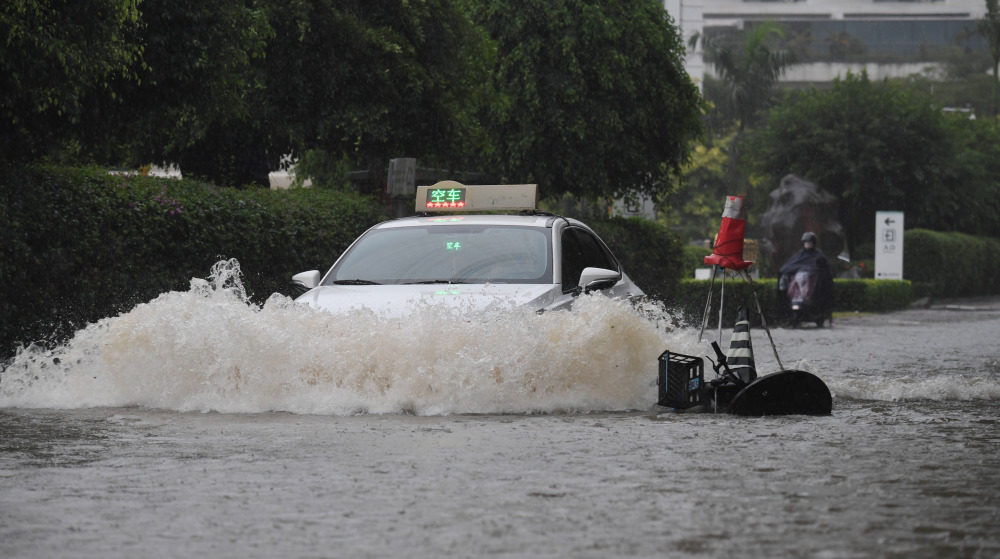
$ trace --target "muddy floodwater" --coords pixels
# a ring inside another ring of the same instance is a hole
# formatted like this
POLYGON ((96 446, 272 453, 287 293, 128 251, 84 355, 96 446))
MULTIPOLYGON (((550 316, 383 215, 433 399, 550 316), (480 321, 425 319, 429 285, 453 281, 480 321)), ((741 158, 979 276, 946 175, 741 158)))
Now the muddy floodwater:
MULTIPOLYGON (((834 393, 833 415, 752 418, 675 412, 656 406, 656 358, 663 350, 706 355, 696 329, 675 327, 668 310, 636 310, 601 297, 584 297, 571 312, 539 314, 499 308, 476 318, 428 307, 404 322, 358 313, 343 318, 305 309, 277 296, 265 302, 247 302, 234 278, 214 277, 83 329, 67 344, 53 350, 25 349, 0 372, 0 558, 92 557, 726 557, 917 558, 1000 557, 1000 300, 937 302, 931 307, 879 315, 837 317, 833 328, 772 329, 782 365, 814 372, 834 393)), ((755 359, 761 374, 778 370, 767 336, 754 324, 755 359)))

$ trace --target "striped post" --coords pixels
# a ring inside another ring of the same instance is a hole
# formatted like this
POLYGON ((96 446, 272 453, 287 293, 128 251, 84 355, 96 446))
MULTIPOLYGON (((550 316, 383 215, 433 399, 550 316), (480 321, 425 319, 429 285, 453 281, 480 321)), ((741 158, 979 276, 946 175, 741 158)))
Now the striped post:
POLYGON ((757 377, 754 360, 747 308, 740 306, 737 321, 734 327, 729 350, 726 360, 731 371, 747 383, 754 381, 757 377))

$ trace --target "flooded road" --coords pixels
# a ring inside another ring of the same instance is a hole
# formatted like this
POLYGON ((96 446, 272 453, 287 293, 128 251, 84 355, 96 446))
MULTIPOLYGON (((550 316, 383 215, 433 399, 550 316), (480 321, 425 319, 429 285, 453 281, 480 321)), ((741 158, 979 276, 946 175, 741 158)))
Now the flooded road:
MULTIPOLYGON (((193 286, 191 293, 168 294, 129 313, 90 327, 62 349, 19 356, 0 376, 0 556, 6 557, 465 557, 997 557, 1000 551, 1000 385, 1000 300, 841 319, 827 329, 772 330, 783 365, 819 374, 834 392, 834 413, 828 417, 741 418, 722 415, 677 413, 654 406, 656 357, 663 349, 699 354, 696 330, 672 328, 598 297, 555 317, 516 314, 454 328, 439 321, 432 337, 369 317, 353 316, 352 328, 277 300, 250 306, 224 289, 193 286)), ((763 374, 777 368, 765 335, 754 329, 756 363, 763 374)))

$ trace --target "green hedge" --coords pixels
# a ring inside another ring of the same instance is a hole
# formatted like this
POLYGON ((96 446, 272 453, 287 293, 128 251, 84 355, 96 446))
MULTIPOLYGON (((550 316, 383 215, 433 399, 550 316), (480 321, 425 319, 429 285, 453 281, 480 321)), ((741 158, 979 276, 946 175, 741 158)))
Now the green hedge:
MULTIPOLYGON (((666 307, 678 315, 679 319, 689 324, 700 325, 704 312, 706 302, 712 282, 708 280, 685 279, 680 282, 678 294, 673 300, 665 301, 666 307)), ((741 279, 727 278, 725 285, 725 307, 724 324, 730 327, 735 322, 737 308, 742 305, 756 312, 756 305, 749 283, 741 279)), ((762 279, 754 282, 754 287, 761 306, 765 313, 765 317, 773 320, 773 312, 775 299, 776 279, 762 279)), ((717 324, 722 283, 720 275, 715 281, 709 318, 709 324, 717 324)))
MULTIPOLYGON (((926 296, 955 297, 999 294, 1000 290, 1000 261, 990 256, 1000 253, 1000 239, 976 237, 959 233, 945 233, 918 229, 906 230, 904 248, 904 281, 891 281, 868 279, 835 279, 835 311, 882 312, 906 308, 913 299, 926 296)), ((669 305, 685 316, 690 323, 701 323, 709 282, 685 278, 680 284, 677 296, 669 305)), ((773 312, 776 279, 761 279, 755 282, 764 313, 773 312)), ((727 297, 729 301, 745 301, 755 308, 748 286, 743 280, 727 281, 727 297)), ((705 267, 698 264, 700 257, 709 251, 696 247, 685 247, 685 277, 689 278, 694 274, 690 267, 705 267)), ((728 325, 735 317, 736 305, 727 305, 727 310, 733 315, 723 319, 728 325)), ((720 283, 717 279, 714 299, 717 304, 720 283)), ((717 307, 712 307, 711 321, 717 320, 717 307)), ((873 262, 867 259, 865 269, 873 269, 873 262)))
POLYGON ((111 176, 100 170, 40 167, 0 176, 0 315, 0 356, 9 354, 17 344, 42 340, 57 341, 87 323, 122 312, 165 291, 187 289, 191 277, 206 277, 213 263, 231 257, 239 260, 250 299, 261 302, 274 292, 290 294, 290 274, 310 269, 325 269, 364 229, 386 218, 384 209, 370 198, 309 188, 283 191, 224 189, 193 181, 130 176, 111 176))
MULTIPOLYGON (((18 344, 40 340, 58 341, 85 324, 126 310, 167 290, 186 290, 191 277, 206 277, 213 263, 228 258, 239 259, 250 299, 261 302, 274 292, 290 294, 289 274, 309 269, 325 269, 363 230, 387 217, 383 208, 370 198, 329 190, 301 189, 284 191, 224 189, 198 182, 131 176, 111 176, 100 170, 41 167, 0 175, 0 358, 18 344)), ((1000 293, 998 264, 988 256, 1000 252, 1000 240, 918 230, 906 231, 905 274, 911 281, 835 280, 835 310, 881 312, 905 307, 915 295, 961 296, 1000 293)), ((682 246, 678 236, 661 225, 635 217, 587 221, 610 246, 634 281, 650 295, 685 315, 690 323, 701 323, 709 282, 689 279, 709 250, 682 246)), ((757 280, 757 294, 766 313, 773 311, 776 279, 757 280)), ((745 281, 727 281, 727 301, 754 304, 745 281)), ((735 314, 736 304, 726 308, 735 314)), ((724 318, 730 325, 735 315, 724 318)))
MULTIPOLYGON (((194 181, 109 175, 101 170, 40 167, 3 175, 0 179, 0 212, 4 225, 0 232, 0 357, 10 354, 18 344, 39 341, 60 342, 82 325, 123 312, 168 290, 186 290, 192 277, 206 277, 215 261, 238 258, 249 298, 259 303, 275 292, 293 294, 289 281, 292 273, 312 269, 325 269, 364 229, 387 218, 382 207, 366 197, 315 189, 299 189, 283 191, 225 189, 194 181)), ((677 236, 661 225, 636 218, 615 218, 589 221, 621 261, 630 276, 650 295, 667 299, 675 297, 683 268, 681 244, 677 236)))
MULTIPOLYGON (((908 281, 899 281, 860 279, 856 280, 834 279, 834 311, 884 312, 906 308, 912 300, 912 284, 908 281)), ((689 324, 700 324, 712 281, 686 279, 680 282, 678 296, 666 307, 679 314, 681 319, 689 324)), ((757 308, 749 283, 740 278, 734 279, 726 280, 724 325, 732 325, 735 320, 738 306, 745 305, 756 314, 757 308)), ((768 278, 753 281, 756 294, 766 318, 773 323, 777 285, 777 279, 768 278)), ((722 286, 720 277, 715 280, 709 324, 717 324, 720 295, 722 286)))
POLYGON ((945 233, 919 229, 905 231, 904 254, 904 276, 915 283, 917 296, 932 296, 955 297, 1000 294, 1000 261, 996 257, 1000 252, 1000 239, 979 237, 958 233, 945 233))
POLYGON ((597 232, 620 261, 625 271, 633 281, 651 297, 668 300, 674 297, 678 291, 678 284, 683 276, 683 249, 679 237, 663 225, 645 219, 616 217, 605 220, 587 220, 588 224, 597 232))
POLYGON ((694 245, 687 244, 683 247, 684 255, 684 278, 694 278, 696 269, 708 267, 704 262, 705 257, 712 254, 712 249, 694 245))

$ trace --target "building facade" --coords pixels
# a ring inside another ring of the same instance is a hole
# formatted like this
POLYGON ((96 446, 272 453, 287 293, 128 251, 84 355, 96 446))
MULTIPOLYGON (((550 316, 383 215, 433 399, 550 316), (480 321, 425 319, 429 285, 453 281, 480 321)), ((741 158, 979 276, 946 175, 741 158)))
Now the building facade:
MULTIPOLYGON (((941 65, 950 55, 987 49, 985 40, 974 33, 976 25, 986 14, 985 0, 665 0, 665 7, 687 39, 696 33, 708 36, 742 29, 761 21, 777 21, 785 27, 789 35, 806 53, 807 61, 789 69, 781 79, 785 85, 827 83, 851 70, 854 74, 866 69, 871 78, 902 77, 931 70, 941 65)), ((696 50, 688 49, 686 68, 694 80, 699 83, 712 72, 711 65, 704 62, 699 46, 696 50)))

